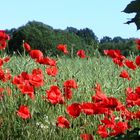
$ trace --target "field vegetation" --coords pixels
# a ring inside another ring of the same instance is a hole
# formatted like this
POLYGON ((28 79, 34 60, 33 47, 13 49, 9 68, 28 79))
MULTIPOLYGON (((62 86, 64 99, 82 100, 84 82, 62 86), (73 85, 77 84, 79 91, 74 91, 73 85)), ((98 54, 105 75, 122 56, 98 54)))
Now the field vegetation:
MULTIPOLYGON (((140 137, 137 129, 133 135, 128 135, 129 133, 140 127, 139 125, 140 114, 139 110, 140 102, 140 93, 139 76, 140 56, 134 56, 132 55, 127 58, 121 54, 121 50, 104 50, 105 57, 98 54, 98 57, 91 57, 86 54, 84 50, 78 50, 76 54, 78 57, 68 57, 69 53, 65 44, 60 44, 56 46, 56 50, 62 52, 63 56, 50 57, 46 56, 39 50, 32 49, 32 48, 27 42, 23 42, 24 55, 18 56, 14 53, 10 58, 4 51, 7 46, 7 41, 11 38, 2 30, 0 36, 1 40, 0 79, 0 125, 1 129, 0 134, 0 139, 10 140, 17 139, 21 140, 26 139, 37 140, 35 139, 66 140, 74 139, 93 140, 99 140, 104 138, 109 139, 124 139, 127 135, 127 140, 136 137, 140 137)), ((136 40, 136 47, 139 51, 140 40, 136 40)))

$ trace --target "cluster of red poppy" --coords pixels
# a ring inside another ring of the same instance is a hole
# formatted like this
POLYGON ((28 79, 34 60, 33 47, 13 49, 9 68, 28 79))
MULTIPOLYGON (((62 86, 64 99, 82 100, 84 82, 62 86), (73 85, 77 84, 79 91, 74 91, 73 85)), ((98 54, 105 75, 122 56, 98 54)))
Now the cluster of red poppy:
MULTIPOLYGON (((73 119, 78 118, 82 114, 86 116, 92 116, 96 115, 101 116, 100 124, 97 127, 97 132, 102 138, 106 138, 110 136, 116 136, 127 132, 127 130, 131 128, 130 121, 136 119, 140 120, 140 111, 133 112, 128 109, 134 106, 140 106, 140 89, 139 85, 134 91, 130 86, 126 90, 126 103, 123 103, 114 97, 108 97, 102 90, 100 84, 96 84, 94 90, 95 94, 91 96, 91 102, 74 102, 70 104, 66 101, 73 99, 73 91, 79 88, 77 82, 73 79, 69 79, 64 81, 62 91, 58 85, 51 85, 49 89, 46 90, 46 95, 42 99, 48 102, 53 105, 60 104, 65 105, 65 110, 68 115, 73 119)), ((33 69, 31 73, 23 72, 21 74, 11 77, 10 73, 7 69, 5 73, 2 67, 4 63, 8 62, 10 58, 6 57, 8 58, 0 59, 0 80, 5 81, 12 79, 12 84, 16 85, 16 86, 21 93, 28 95, 30 99, 35 99, 35 88, 43 87, 44 83, 44 77, 43 70, 40 68, 33 69)), ((58 68, 56 60, 49 57, 44 56, 40 50, 32 50, 28 43, 24 42, 23 46, 24 46, 25 50, 29 53, 30 57, 35 60, 35 62, 46 66, 46 73, 50 76, 55 77, 58 73, 58 68)), ((105 50, 104 52, 107 56, 111 57, 114 63, 121 67, 126 67, 132 70, 136 70, 140 65, 140 56, 136 56, 135 62, 128 59, 123 56, 119 50, 105 50)), ((30 112, 29 107, 26 105, 21 104, 16 112, 18 116, 24 119, 29 119, 33 117, 30 112)), ((62 115, 57 117, 56 122, 56 126, 62 128, 67 128, 67 129, 71 128, 71 123, 66 115, 62 115)), ((0 49, 4 49, 6 47, 3 42, 8 40, 9 36, 3 31, 0 31, 0 49)), ((94 140, 94 135, 87 133, 83 133, 79 136, 84 140, 94 140)), ((67 45, 59 44, 56 48, 61 51, 65 54, 68 54, 67 45)), ((131 80, 131 78, 127 71, 128 70, 122 70, 119 76, 126 79, 131 80)), ((82 58, 86 58, 84 50, 79 50, 77 53, 78 56, 82 58)), ((140 40, 137 40, 137 48, 140 48, 140 40)), ((4 89, 1 89, 0 93, 2 93, 4 89)), ((90 121, 89 124, 90 126, 90 121)))
MULTIPOLYGON (((8 79, 9 81, 11 77, 10 70, 6 69, 5 70, 2 68, 3 64, 7 63, 10 59, 9 57, 4 57, 6 58, 1 59, 3 58, 0 58, 0 80, 2 80, 4 82, 8 81, 8 79)), ((8 35, 4 32, 6 31, 0 30, 0 50, 4 50, 5 49, 7 45, 7 41, 10 39, 9 35, 8 35)))
POLYGON ((3 67, 2 67, 4 63, 6 63, 10 60, 9 57, 6 58, 2 60, 1 58, 0 62, 1 60, 0 73, 0 80, 4 82, 6 82, 10 80, 11 78, 11 73, 9 69, 3 69, 3 67), (5 60, 6 60, 6 61, 5 62, 5 60), (7 60, 8 60, 8 61, 7 62, 7 60))
MULTIPOLYGON (((63 44, 59 44, 57 47, 57 49, 61 51, 65 54, 68 54, 69 53, 67 49, 67 45, 63 44)), ((77 52, 77 56, 79 56, 81 58, 86 58, 86 55, 84 50, 78 50, 77 52)))
POLYGON ((8 35, 4 32, 6 31, 0 30, 0 50, 1 50, 5 49, 7 45, 7 41, 10 39, 9 35, 8 35))
MULTIPOLYGON (((120 67, 125 67, 130 68, 128 69, 135 71, 139 66, 140 68, 140 56, 136 56, 135 61, 130 60, 124 56, 122 55, 120 50, 104 50, 104 54, 112 58, 113 62, 120 67)), ((127 70, 122 70, 119 76, 123 78, 125 78, 129 80, 131 80, 131 77, 127 70)), ((140 45, 140 41, 138 38, 137 41, 136 40, 138 46, 137 47, 140 45)))
MULTIPOLYGON (((46 63, 43 61, 48 61, 46 59, 49 57, 44 58, 43 55, 43 53, 39 50, 31 50, 31 48, 29 44, 25 42, 24 43, 23 45, 26 51, 29 52, 30 55, 32 59, 37 59, 37 63, 38 62, 42 64, 46 63)), ((60 51, 64 53, 65 54, 69 54, 68 50, 67 49, 67 45, 65 44, 59 44, 56 48, 60 51)), ((79 56, 81 58, 86 58, 86 55, 84 50, 78 50, 77 52, 77 56, 79 56)))
POLYGON ((139 51, 140 49, 140 39, 136 39, 136 41, 135 41, 137 45, 138 46, 136 46, 139 51))
POLYGON ((35 95, 34 97, 34 89, 35 87, 39 87, 43 86, 44 82, 44 78, 42 70, 39 68, 38 69, 34 69, 31 74, 29 74, 26 72, 22 72, 20 75, 16 76, 13 77, 12 83, 15 84, 22 93, 23 94, 25 94, 30 95, 28 96, 32 99, 34 99, 35 95))

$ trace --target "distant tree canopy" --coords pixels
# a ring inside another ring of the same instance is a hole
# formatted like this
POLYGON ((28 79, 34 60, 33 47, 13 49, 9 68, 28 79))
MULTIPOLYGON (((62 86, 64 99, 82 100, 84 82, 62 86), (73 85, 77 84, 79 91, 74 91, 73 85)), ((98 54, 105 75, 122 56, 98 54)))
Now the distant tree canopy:
POLYGON ((31 45, 32 49, 39 49, 45 53, 47 55, 61 55, 62 53, 55 49, 58 44, 67 44, 69 52, 73 51, 73 54, 75 54, 77 50, 81 49, 90 50, 88 49, 93 50, 96 48, 98 41, 98 40, 93 31, 87 28, 82 30, 77 30, 76 28, 76 32, 71 30, 70 32, 69 29, 75 29, 71 27, 65 30, 55 29, 54 29, 50 26, 44 24, 40 22, 35 21, 29 22, 24 26, 20 27, 21 28, 8 30, 7 31, 11 36, 12 37, 10 41, 9 42, 9 52, 12 53, 13 51, 18 52, 22 54, 23 52, 23 48, 22 46, 23 40, 27 42, 31 45))
POLYGON ((114 37, 113 39, 107 36, 103 37, 100 41, 99 48, 100 53, 103 54, 103 50, 110 49, 117 49, 121 50, 121 51, 123 55, 128 56, 133 53, 134 54, 138 54, 139 52, 136 47, 134 43, 135 38, 134 40, 134 38, 124 39, 120 37, 114 37))
POLYGON ((102 54, 103 54, 103 50, 108 49, 118 49, 122 50, 123 54, 127 56, 128 55, 132 52, 137 53, 137 52, 134 46, 134 38, 126 39, 120 38, 122 37, 117 37, 111 38, 106 36, 99 40, 92 30, 88 28, 81 29, 79 30, 73 27, 68 27, 64 30, 57 29, 53 29, 52 27, 40 22, 35 21, 29 22, 26 25, 22 26, 17 29, 14 28, 10 30, 6 30, 7 33, 10 34, 11 38, 8 45, 9 45, 7 52, 11 54, 12 54, 14 50, 17 54, 23 54, 24 50, 22 45, 24 39, 24 41, 29 43, 32 48, 33 49, 37 49, 41 50, 44 54, 50 56, 54 56, 59 55, 59 56, 63 55, 63 53, 57 50, 56 47, 59 44, 67 44, 68 49, 69 53, 69 56, 76 56, 76 52, 80 49, 82 49, 86 51, 87 56, 94 56, 97 54, 99 54, 98 51, 102 54))
POLYGON ((136 24, 138 31, 140 28, 140 0, 135 0, 131 2, 130 2, 123 11, 124 12, 129 14, 132 13, 136 13, 135 17, 131 19, 131 20, 126 22, 127 24, 134 23, 136 24))
POLYGON ((71 27, 67 27, 66 31, 70 33, 74 33, 75 34, 79 37, 80 37, 84 46, 83 50, 84 49, 86 50, 88 54, 93 55, 94 55, 95 51, 99 48, 98 47, 99 42, 97 37, 91 29, 87 28, 82 29, 78 30, 75 28, 71 27))

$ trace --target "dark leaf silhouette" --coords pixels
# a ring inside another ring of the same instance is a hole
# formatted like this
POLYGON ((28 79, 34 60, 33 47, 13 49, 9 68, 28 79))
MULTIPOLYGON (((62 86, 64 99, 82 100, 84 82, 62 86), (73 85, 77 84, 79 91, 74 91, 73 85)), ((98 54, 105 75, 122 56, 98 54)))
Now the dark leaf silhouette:
POLYGON ((130 20, 126 22, 126 24, 135 23, 137 27, 138 31, 140 28, 140 0, 137 0, 133 1, 127 5, 125 9, 124 8, 123 12, 131 14, 129 13, 136 13, 135 17, 130 20))

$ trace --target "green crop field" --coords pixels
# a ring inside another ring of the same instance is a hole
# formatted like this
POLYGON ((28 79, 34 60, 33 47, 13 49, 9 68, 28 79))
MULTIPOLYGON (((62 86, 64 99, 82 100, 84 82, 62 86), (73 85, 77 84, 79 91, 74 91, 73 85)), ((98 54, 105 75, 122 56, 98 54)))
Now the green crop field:
MULTIPOLYGON (((128 87, 134 88, 139 85, 139 76, 140 70, 133 71, 126 68, 117 66, 112 62, 110 58, 106 57, 79 59, 81 58, 57 58, 57 66, 59 70, 57 76, 53 77, 46 74, 46 66, 38 64, 28 56, 20 57, 16 56, 12 56, 9 62, 3 65, 3 69, 10 69, 12 77, 11 79, 6 82, 0 81, 1 88, 5 89, 10 88, 10 96, 6 90, 1 94, 0 109, 0 138, 4 140, 12 140, 14 139, 25 140, 29 139, 34 140, 42 139, 40 140, 76 140, 80 139, 80 134, 86 133, 94 135, 94 139, 98 140, 102 139, 97 132, 99 124, 102 124, 101 121, 105 116, 105 114, 99 114, 87 115, 81 112, 79 116, 73 119, 66 111, 67 106, 73 103, 77 103, 81 104, 85 102, 92 102, 92 96, 96 94, 94 88, 96 84, 100 84, 102 89, 103 93, 109 97, 114 97, 121 101, 125 106, 126 102, 126 96, 125 89, 128 87), (38 88, 35 88, 34 95, 34 99, 32 99, 27 95, 22 93, 12 82, 12 78, 14 77, 21 74, 22 72, 26 72, 31 73, 33 69, 37 68, 41 68, 43 72, 44 78, 44 85, 38 88), (65 100, 66 104, 51 104, 48 100, 43 98, 46 94, 46 90, 49 90, 50 86, 54 85, 58 86, 63 94, 63 83, 69 79, 74 79, 78 86, 76 89, 72 89, 73 95, 70 100, 65 100), (31 117, 27 119, 23 119, 17 115, 17 111, 20 105, 24 105, 28 106, 31 114, 31 117), (70 128, 61 128, 56 125, 58 115, 59 116, 64 116, 69 120, 70 124, 70 128), (122 69, 126 69, 130 72, 132 80, 122 79, 119 75, 122 69)), ((133 120, 129 122, 131 123, 132 129, 139 126, 139 121, 133 120)), ((120 114, 116 111, 113 112, 117 117, 118 121, 123 119, 119 116, 120 114)), ((138 107, 132 108, 130 109, 133 110, 138 109, 138 107)))

